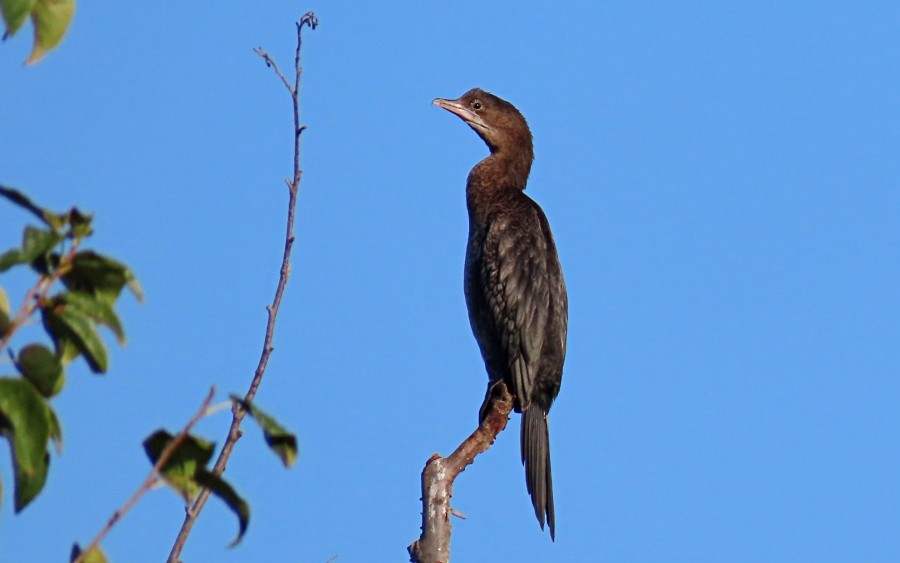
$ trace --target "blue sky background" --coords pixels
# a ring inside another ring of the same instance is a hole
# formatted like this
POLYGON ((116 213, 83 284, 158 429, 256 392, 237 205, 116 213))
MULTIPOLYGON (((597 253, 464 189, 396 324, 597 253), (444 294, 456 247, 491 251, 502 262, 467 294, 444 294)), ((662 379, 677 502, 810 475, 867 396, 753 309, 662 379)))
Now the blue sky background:
MULTIPOLYGON (((466 235, 464 178, 487 150, 471 129, 430 102, 480 86, 516 103, 531 124, 537 151, 528 193, 544 207, 556 236, 570 297, 569 348, 561 394, 550 417, 558 541, 540 532, 531 509, 518 456, 518 421, 457 480, 453 505, 469 518, 454 522, 453 553, 455 561, 900 561, 900 71, 900 7, 890 2, 715 2, 517 3, 515 7, 459 0, 453 3, 192 3, 164 6, 122 2, 82 2, 63 46, 34 68, 20 67, 30 48, 29 31, 0 45, 0 182, 20 187, 49 208, 76 205, 96 213, 94 247, 130 263, 146 289, 146 304, 120 303, 130 343, 112 350, 110 375, 93 377, 81 362, 70 369, 67 388, 54 402, 64 429, 65 453, 53 459, 48 486, 34 504, 14 517, 8 448, 0 448, 0 560, 63 561, 73 541, 87 542, 148 473, 141 441, 157 427, 180 428, 198 407, 208 387, 243 394, 257 361, 280 258, 291 153, 291 120, 288 94, 251 48, 263 45, 287 71, 293 54, 294 22, 307 9, 317 10, 322 27, 305 35, 303 181, 291 278, 259 403, 299 435, 301 452, 295 469, 284 470, 249 425, 226 475, 251 504, 253 518, 242 546, 225 550, 236 530, 235 518, 218 502, 209 503, 184 552, 184 561, 403 561, 420 523, 419 474, 432 452, 447 454, 474 428, 487 379, 465 313, 461 274, 466 235)), ((181 500, 167 490, 147 495, 103 544, 113 561, 163 561, 183 518, 181 500)), ((0 203, 0 243, 15 246, 28 216, 0 203)), ((202 422, 198 432, 220 442, 231 417, 225 411, 202 422)), ((27 277, 3 274, 0 282, 16 303, 25 292, 27 277)))

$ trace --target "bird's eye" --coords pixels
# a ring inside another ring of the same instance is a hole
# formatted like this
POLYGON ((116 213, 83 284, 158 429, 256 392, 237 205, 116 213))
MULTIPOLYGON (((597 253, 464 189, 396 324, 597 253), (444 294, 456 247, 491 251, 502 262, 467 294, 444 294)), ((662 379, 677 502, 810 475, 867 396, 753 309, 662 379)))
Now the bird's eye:
POLYGON ((476 100, 472 102, 472 108, 476 110, 480 110, 482 107, 482 103, 478 100, 476 100))

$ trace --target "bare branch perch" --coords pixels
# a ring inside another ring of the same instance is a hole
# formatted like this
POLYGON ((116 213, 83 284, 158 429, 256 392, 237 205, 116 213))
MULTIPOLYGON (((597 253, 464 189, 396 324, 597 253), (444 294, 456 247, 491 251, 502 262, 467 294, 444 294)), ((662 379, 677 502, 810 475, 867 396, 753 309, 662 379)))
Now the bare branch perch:
POLYGON ((412 543, 408 548, 412 563, 448 563, 450 558, 451 514, 456 513, 450 505, 454 480, 469 464, 473 463, 476 456, 486 451, 493 443, 497 435, 506 427, 510 413, 513 407, 513 399, 506 386, 501 382, 494 387, 491 408, 481 425, 447 458, 443 458, 438 454, 434 454, 427 462, 422 474, 422 533, 419 539, 412 543))
MULTIPOLYGON (((308 12, 296 23, 297 39, 295 57, 295 77, 293 87, 288 81, 270 56, 260 48, 254 50, 284 83, 292 98, 294 125, 294 156, 292 180, 287 181, 289 192, 285 241, 278 282, 272 304, 266 307, 268 318, 261 356, 248 390, 243 398, 246 403, 251 403, 256 394, 263 377, 269 358, 274 348, 272 344, 277 316, 290 272, 290 259, 294 238, 294 220, 297 200, 302 174, 300 167, 301 141, 301 133, 306 126, 300 127, 300 114, 299 95, 302 70, 301 63, 302 30, 305 25, 315 30, 319 21, 313 12, 308 12)), ((170 563, 177 563, 192 528, 209 497, 210 491, 206 488, 198 496, 194 503, 187 509, 184 521, 167 560, 170 563)), ((213 473, 219 476, 223 473, 232 452, 242 433, 240 426, 247 413, 236 404, 232 408, 233 419, 225 441, 213 468, 213 473)))

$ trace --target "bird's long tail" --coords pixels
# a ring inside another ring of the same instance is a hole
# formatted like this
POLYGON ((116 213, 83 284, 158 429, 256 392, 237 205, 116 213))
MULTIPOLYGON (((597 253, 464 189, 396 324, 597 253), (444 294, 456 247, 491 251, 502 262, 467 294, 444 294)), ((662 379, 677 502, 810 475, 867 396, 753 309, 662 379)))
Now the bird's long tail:
POLYGON ((549 528, 551 539, 555 541, 555 519, 552 487, 548 424, 546 414, 540 406, 534 403, 522 413, 521 426, 521 451, 522 461, 525 467, 527 489, 531 497, 536 516, 543 530, 545 523, 545 517, 549 528))

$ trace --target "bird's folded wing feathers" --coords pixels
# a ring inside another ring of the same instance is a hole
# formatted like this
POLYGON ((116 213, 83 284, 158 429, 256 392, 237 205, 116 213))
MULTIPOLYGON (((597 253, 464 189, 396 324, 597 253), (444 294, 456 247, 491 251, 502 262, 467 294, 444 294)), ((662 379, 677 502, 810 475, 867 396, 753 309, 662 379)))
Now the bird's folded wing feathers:
POLYGON ((528 407, 539 364, 549 306, 549 282, 547 268, 547 245, 538 217, 532 208, 528 213, 517 214, 514 220, 501 220, 493 222, 489 227, 485 243, 491 254, 496 253, 498 267, 488 274, 492 279, 486 280, 487 300, 496 327, 500 328, 501 345, 506 351, 515 395, 522 410, 528 407))

